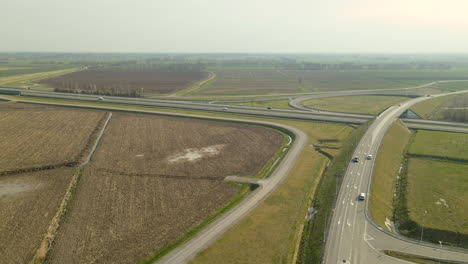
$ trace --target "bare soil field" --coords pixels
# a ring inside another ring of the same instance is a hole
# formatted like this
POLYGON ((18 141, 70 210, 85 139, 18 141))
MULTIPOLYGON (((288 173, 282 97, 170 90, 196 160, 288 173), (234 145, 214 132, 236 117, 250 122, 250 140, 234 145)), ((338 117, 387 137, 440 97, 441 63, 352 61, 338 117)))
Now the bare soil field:
POLYGON ((99 122, 104 116, 104 112, 97 112, 74 109, 13 103, 0 105, 0 155, 0 174, 7 171, 22 170, 46 166, 52 166, 72 164, 77 162, 88 146, 90 138, 99 122))
POLYGON ((94 94, 113 95, 140 96, 143 94, 154 93, 161 94, 173 93, 187 88, 197 82, 207 78, 208 73, 204 71, 194 70, 106 70, 90 70, 80 71, 40 81, 40 83, 50 86, 58 91, 77 93, 81 92, 94 94))
POLYGON ((272 158, 279 149, 283 140, 283 135, 271 129, 259 127, 210 121, 131 114, 114 114, 98 147, 91 162, 84 170, 69 212, 62 224, 48 261, 52 263, 134 263, 174 241, 215 213, 232 199, 240 191, 240 186, 223 183, 223 178, 228 175, 253 175, 260 171, 268 160, 272 158))
POLYGON ((49 225, 59 206, 65 192, 74 170, 73 168, 62 168, 59 169, 0 176, 0 254, 2 263, 29 263, 45 234, 49 225))

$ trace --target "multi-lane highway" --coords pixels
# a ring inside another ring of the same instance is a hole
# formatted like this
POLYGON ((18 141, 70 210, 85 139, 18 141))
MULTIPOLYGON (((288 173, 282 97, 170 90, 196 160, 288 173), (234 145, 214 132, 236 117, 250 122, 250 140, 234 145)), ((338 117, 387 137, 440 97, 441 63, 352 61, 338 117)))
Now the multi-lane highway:
POLYGON ((387 249, 436 258, 442 258, 455 261, 468 261, 468 252, 461 252, 435 247, 429 244, 415 242, 390 233, 375 225, 369 217, 367 207, 367 198, 363 201, 358 201, 358 195, 362 193, 369 194, 374 164, 374 159, 366 160, 367 155, 376 156, 382 140, 388 128, 401 114, 405 110, 414 104, 428 99, 428 97, 421 97, 405 102, 398 106, 391 107, 376 118, 363 137, 354 152, 354 156, 359 157, 359 162, 349 164, 338 196, 329 229, 324 256, 324 263, 330 264, 343 263, 408 263, 385 255, 381 251, 387 249))

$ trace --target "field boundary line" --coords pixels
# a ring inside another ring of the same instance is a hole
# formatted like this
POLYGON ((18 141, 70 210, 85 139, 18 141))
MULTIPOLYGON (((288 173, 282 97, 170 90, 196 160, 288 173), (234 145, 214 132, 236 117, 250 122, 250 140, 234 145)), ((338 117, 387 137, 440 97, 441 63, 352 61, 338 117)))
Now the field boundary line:
POLYGON ((112 113, 109 113, 106 121, 103 125, 95 141, 95 143, 85 161, 83 161, 75 171, 67 189, 57 212, 53 218, 41 243, 33 258, 30 263, 33 264, 39 264, 44 263, 46 259, 54 241, 60 226, 60 222, 64 217, 70 204, 79 181, 80 177, 83 172, 83 166, 87 164, 90 160, 106 128, 109 121, 112 116, 112 113))

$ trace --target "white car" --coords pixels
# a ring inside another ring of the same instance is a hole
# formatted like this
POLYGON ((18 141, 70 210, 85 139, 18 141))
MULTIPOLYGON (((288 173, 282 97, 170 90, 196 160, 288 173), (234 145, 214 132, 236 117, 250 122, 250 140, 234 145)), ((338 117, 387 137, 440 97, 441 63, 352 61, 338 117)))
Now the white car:
POLYGON ((362 201, 365 200, 366 196, 366 194, 364 193, 360 193, 359 197, 358 195, 358 200, 362 201))
POLYGON ((100 97, 96 100, 100 101, 104 101, 104 98, 102 97, 100 97))
POLYGON ((368 160, 372 160, 372 155, 369 155, 365 158, 368 160))
POLYGON ((227 109, 229 108, 225 107, 221 110, 229 110, 227 109))

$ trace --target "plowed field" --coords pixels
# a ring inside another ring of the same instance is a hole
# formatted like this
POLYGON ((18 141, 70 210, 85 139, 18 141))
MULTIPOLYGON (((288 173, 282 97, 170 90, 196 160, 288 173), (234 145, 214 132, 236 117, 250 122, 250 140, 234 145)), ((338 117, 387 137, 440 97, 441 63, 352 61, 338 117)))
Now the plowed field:
POLYGON ((239 191, 239 186, 223 183, 223 178, 228 175, 252 175, 260 171, 264 165, 279 150, 283 137, 279 132, 265 128, 218 122, 144 115, 114 114, 90 164, 86 168, 78 186, 71 208, 62 225, 49 259, 51 263, 134 263, 175 240, 221 208, 239 191))
POLYGON ((42 83, 61 90, 70 90, 70 92, 84 91, 86 93, 95 93, 99 90, 103 94, 110 93, 117 95, 128 93, 141 93, 143 88, 143 93, 160 93, 158 94, 172 93, 189 87, 195 83, 208 77, 208 72, 197 70, 87 70, 85 71, 80 71, 40 81, 42 83))
POLYGON ((73 168, 63 168, 59 169, 0 176, 0 263, 29 263, 38 247, 46 232, 49 225, 57 210, 64 195, 74 170, 73 168))
POLYGON ((87 147, 88 142, 99 121, 104 116, 104 112, 97 112, 63 108, 20 104, 5 104, 0 106, 0 172, 38 167, 60 165, 76 162, 80 157, 87 147))

